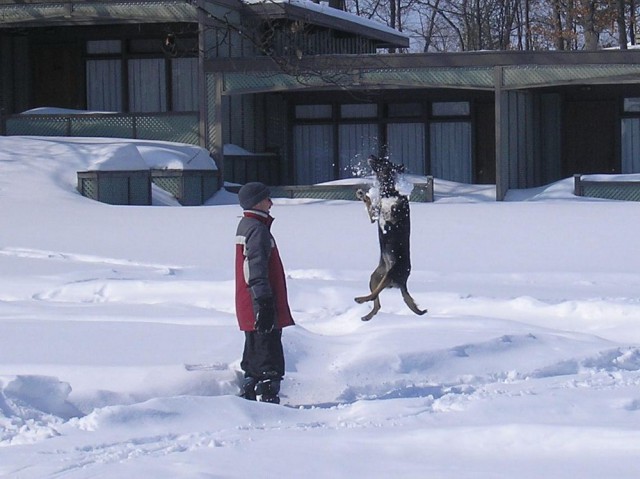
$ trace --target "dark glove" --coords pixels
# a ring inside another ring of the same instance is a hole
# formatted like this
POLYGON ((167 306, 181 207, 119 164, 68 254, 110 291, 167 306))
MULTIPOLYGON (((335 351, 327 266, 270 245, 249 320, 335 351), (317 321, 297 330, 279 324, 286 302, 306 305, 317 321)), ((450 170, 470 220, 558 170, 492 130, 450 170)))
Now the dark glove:
POLYGON ((264 296, 256 300, 257 308, 256 318, 254 328, 259 333, 268 333, 274 330, 275 322, 275 307, 273 297, 269 296, 264 296))

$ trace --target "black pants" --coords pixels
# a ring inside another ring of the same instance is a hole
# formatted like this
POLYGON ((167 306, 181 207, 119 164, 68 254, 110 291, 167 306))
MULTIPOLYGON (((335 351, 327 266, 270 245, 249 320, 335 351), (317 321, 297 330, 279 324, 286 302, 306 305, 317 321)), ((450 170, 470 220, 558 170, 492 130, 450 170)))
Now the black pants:
POLYGON ((244 372, 245 377, 252 377, 259 380, 266 376, 273 377, 276 372, 280 379, 284 376, 285 370, 285 365, 284 354, 281 340, 282 336, 282 329, 276 329, 269 333, 245 332, 245 342, 241 367, 244 372))

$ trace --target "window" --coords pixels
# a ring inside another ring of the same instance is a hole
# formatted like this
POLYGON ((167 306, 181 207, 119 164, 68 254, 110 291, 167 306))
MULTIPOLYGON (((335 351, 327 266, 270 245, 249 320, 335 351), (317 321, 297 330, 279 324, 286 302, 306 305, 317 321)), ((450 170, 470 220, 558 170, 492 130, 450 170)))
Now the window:
POLYGON ((121 53, 122 49, 122 42, 119 40, 102 40, 98 41, 87 41, 87 54, 94 55, 117 54, 121 53))
POLYGON ((629 98, 624 98, 624 109, 625 117, 621 118, 621 173, 635 173, 640 172, 640 97, 631 97, 629 98))
POLYGON ((333 130, 331 125, 298 125, 294 127, 294 148, 296 152, 296 184, 313 184, 328 181, 334 179, 333 162, 332 157, 333 151, 334 137, 333 130))
POLYGON ((387 126, 387 152, 391 161, 401 163, 405 165, 407 172, 420 175, 425 174, 425 124, 422 122, 415 122, 411 123, 389 123, 387 126))
POLYGON ((95 111, 105 111, 116 112, 120 111, 122 107, 121 70, 121 61, 117 60, 87 60, 86 67, 87 95, 87 109, 95 111))
POLYGON ((301 119, 305 120, 312 119, 331 119, 332 115, 332 109, 331 105, 296 105, 295 109, 295 113, 296 119, 301 119))
POLYGON ((388 118, 396 118, 403 117, 407 118, 412 117, 420 117, 422 114, 422 104, 418 103, 392 103, 387 106, 388 114, 388 118))
POLYGON ((432 105, 432 115, 437 117, 458 116, 470 116, 470 106, 469 102, 434 102, 432 105))
POLYGON ((180 38, 179 47, 174 56, 168 55, 162 49, 162 40, 158 38, 118 40, 91 40, 86 42, 86 105, 89 110, 118 112, 125 111, 136 112, 197 111, 199 106, 198 94, 199 90, 198 61, 195 53, 190 50, 193 46, 194 39, 190 37, 180 38))
POLYGON ((431 175, 441 179, 463 183, 473 183, 471 133, 471 122, 432 122, 430 126, 430 145, 431 175))
POLYGON ((371 103, 357 103, 355 99, 347 99, 348 103, 340 103, 340 97, 336 97, 334 105, 296 105, 293 138, 296 163, 296 180, 298 184, 314 183, 370 173, 366 160, 369 155, 388 155, 393 162, 402 163, 411 174, 429 174, 452 181, 471 183, 474 177, 472 140, 473 127, 470 101, 431 101, 417 97, 396 95, 389 103, 381 96, 379 100, 371 103))
POLYGON ((640 98, 636 97, 634 98, 625 98, 624 101, 624 112, 629 113, 633 113, 640 112, 640 98))
POLYGON ((162 47, 163 43, 160 38, 155 38, 151 39, 133 39, 129 41, 129 49, 130 53, 157 53, 162 52, 162 47))
POLYGON ((375 118, 377 115, 377 104, 346 104, 340 106, 340 113, 342 118, 375 118))
POLYGON ((177 58, 171 60, 172 80, 172 91, 173 111, 197 111, 199 106, 198 103, 198 87, 199 83, 198 74, 198 62, 197 58, 177 58))
POLYGON ((339 178, 349 178, 370 170, 366 159, 371 155, 378 155, 378 125, 375 123, 366 123, 360 124, 344 124, 340 125, 339 130, 338 149, 339 147, 339 178))
POLYGON ((128 62, 129 110, 133 112, 158 112, 167 111, 165 64, 164 59, 135 59, 128 62))

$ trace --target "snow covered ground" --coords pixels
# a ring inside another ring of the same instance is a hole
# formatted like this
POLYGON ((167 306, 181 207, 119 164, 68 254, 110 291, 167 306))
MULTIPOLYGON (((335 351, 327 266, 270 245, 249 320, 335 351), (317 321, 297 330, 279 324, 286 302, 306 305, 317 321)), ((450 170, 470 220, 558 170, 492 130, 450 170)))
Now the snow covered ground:
POLYGON ((4 478, 344 478, 640 478, 640 266, 638 204, 573 198, 571 179, 536 190, 510 192, 506 202, 495 202, 492 188, 436 182, 436 203, 412 205, 412 273, 408 285, 419 305, 430 310, 424 317, 412 315, 395 289, 383 292, 381 312, 366 324, 358 319, 370 309, 352 300, 367 291, 368 278, 378 259, 376 232, 361 203, 343 201, 275 200, 273 229, 287 270, 291 305, 298 324, 283 333, 288 366, 281 406, 251 402, 236 397, 236 379, 243 339, 235 324, 233 296, 233 243, 240 210, 234 195, 221 191, 204 207, 181 207, 156 188, 153 207, 108 206, 82 197, 76 192, 76 172, 94 163, 98 143, 51 138, 0 137, 0 475, 4 478))

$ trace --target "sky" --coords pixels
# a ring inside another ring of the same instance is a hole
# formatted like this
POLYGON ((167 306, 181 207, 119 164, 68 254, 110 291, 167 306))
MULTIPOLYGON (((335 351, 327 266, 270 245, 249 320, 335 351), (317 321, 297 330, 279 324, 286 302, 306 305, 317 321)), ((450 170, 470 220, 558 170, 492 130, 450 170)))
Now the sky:
POLYGON ((640 268, 638 204, 573 197, 571 178, 538 189, 510 191, 505 202, 495 202, 495 187, 451 183, 435 178, 435 203, 411 203, 413 267, 408 288, 426 315, 413 315, 396 289, 382 292, 382 309, 369 323, 359 320, 371 308, 352 299, 368 292, 369 276, 378 262, 377 234, 361 202, 275 199, 273 231, 287 272, 289 300, 297 325, 283 331, 286 365, 280 405, 247 401, 237 396, 243 337, 235 320, 233 264, 235 230, 241 213, 236 196, 222 189, 201 207, 182 207, 167 192, 153 188, 153 206, 113 206, 86 199, 77 192, 77 171, 121 163, 123 151, 150 166, 185 163, 193 147, 118 140, 0 137, 0 478, 172 478, 389 478, 636 478, 640 476, 640 268))

